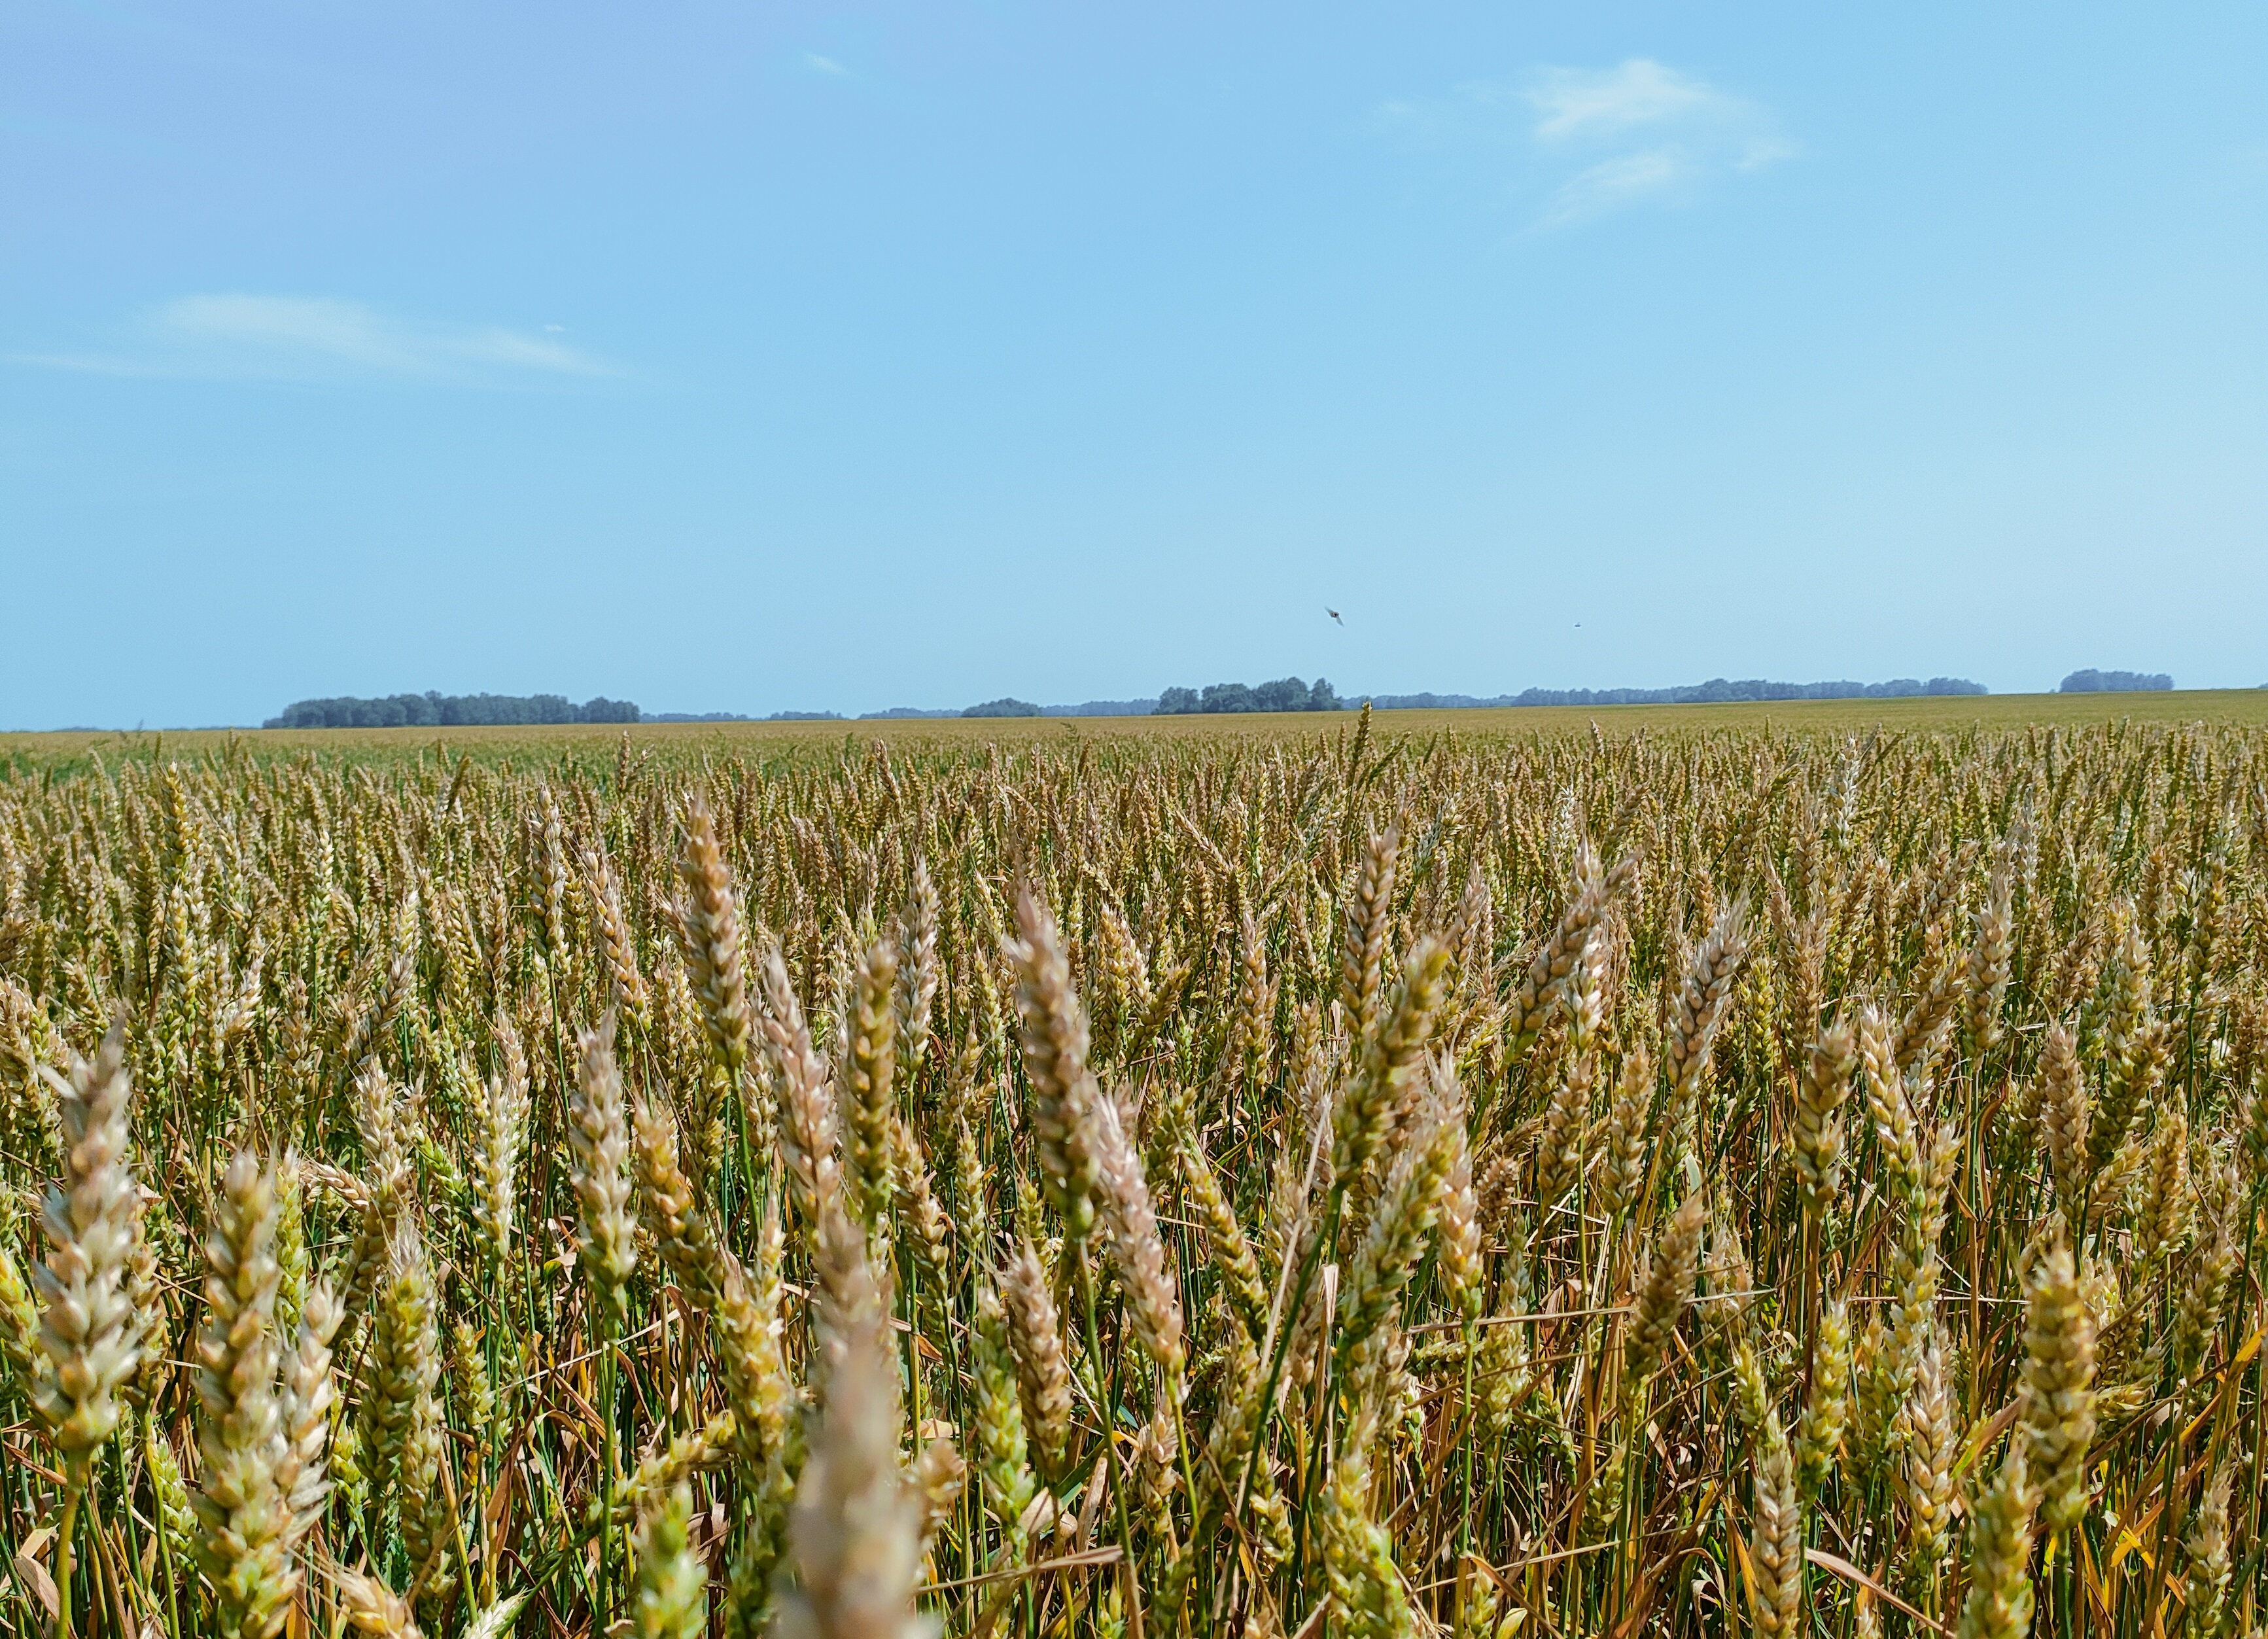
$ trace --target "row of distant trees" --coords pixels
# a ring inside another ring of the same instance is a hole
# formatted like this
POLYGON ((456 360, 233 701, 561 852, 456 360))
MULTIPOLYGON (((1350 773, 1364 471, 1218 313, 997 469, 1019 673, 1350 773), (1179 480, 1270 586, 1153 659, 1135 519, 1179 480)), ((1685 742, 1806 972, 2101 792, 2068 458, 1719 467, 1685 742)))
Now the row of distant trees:
POLYGON ((1255 685, 1238 683, 1211 684, 1200 690, 1182 686, 1164 689, 1152 714, 1160 715, 1336 711, 1346 708, 1329 681, 1319 678, 1311 685, 1294 676, 1255 685))
MULTIPOLYGON (((1846 680, 1799 683, 1756 679, 1712 679, 1701 683, 1660 689, 1553 690, 1532 688, 1519 693, 1486 698, 1454 694, 1377 695, 1369 698, 1379 709, 1728 703, 1984 695, 1984 686, 1966 679, 1942 676, 1926 679, 1903 678, 1872 683, 1846 680)), ((1155 708, 1156 715, 1258 712, 1336 711, 1348 708, 1328 681, 1318 679, 1311 687, 1294 676, 1252 686, 1238 683, 1214 684, 1201 690, 1173 687, 1164 690, 1155 708)))
POLYGON ((430 691, 367 698, 348 697, 299 700, 262 724, 267 728, 345 728, 558 725, 639 722, 642 715, 637 704, 597 697, 579 705, 563 697, 547 693, 520 698, 485 693, 454 697, 430 691))
MULTIPOLYGON (((1336 711, 1348 708, 1328 681, 1319 678, 1311 685, 1296 676, 1251 685, 1241 683, 1217 683, 1200 690, 1184 687, 1166 688, 1156 701, 1096 701, 1079 708, 1047 707, 1013 697, 1004 697, 966 708, 959 715, 971 719, 1033 717, 1064 714, 1108 715, 1165 715, 1336 711)), ((885 715, 932 715, 904 708, 885 715)))
MULTIPOLYGON (((642 721, 637 704, 598 697, 578 705, 562 696, 446 695, 430 692, 365 698, 346 697, 298 701, 262 726, 271 728, 429 727, 627 723, 642 721)), ((1962 678, 1933 677, 1867 683, 1848 680, 1805 683, 1721 679, 1667 689, 1528 690, 1494 698, 1426 694, 1372 697, 1380 709, 1720 703, 1982 695, 1984 686, 1962 678)), ((1252 685, 1238 683, 1165 689, 1157 701, 1091 702, 1081 707, 1046 707, 1009 696, 983 703, 957 713, 968 719, 1073 714, 1210 714, 1339 711, 1350 707, 1325 678, 1309 683, 1294 676, 1252 685)), ((2174 686, 2169 675, 2087 669, 2071 673, 2059 685, 2062 692, 2167 690, 2174 686)), ((747 720, 729 713, 666 713, 643 718, 649 721, 747 720)), ((781 712, 769 720, 835 720, 836 712, 781 712)), ((956 714, 903 707, 868 716, 933 717, 956 714)))
POLYGON ((1759 679, 1712 679, 1700 683, 1657 689, 1550 690, 1533 687, 1518 694, 1484 698, 1464 695, 1417 694, 1373 697, 1373 704, 1381 710, 1447 708, 1716 704, 1984 695, 1984 686, 1966 679, 1940 676, 1928 679, 1900 678, 1873 683, 1840 680, 1797 683, 1759 679))

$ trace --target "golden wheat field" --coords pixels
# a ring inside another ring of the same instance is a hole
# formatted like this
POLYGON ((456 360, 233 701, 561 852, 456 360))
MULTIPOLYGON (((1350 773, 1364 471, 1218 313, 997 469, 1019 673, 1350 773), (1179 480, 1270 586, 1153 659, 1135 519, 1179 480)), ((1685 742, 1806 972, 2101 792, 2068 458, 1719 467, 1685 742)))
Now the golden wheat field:
POLYGON ((2154 722, 2084 705, 1502 714, 1212 724, 835 725, 774 733, 54 737, 0 744, 0 1531, 11 1564, 0 1621, 26 1635, 760 1635, 801 1639, 1744 1635, 2250 1635, 2264 1619, 2261 1219, 2268 1168, 2268 730, 2257 701, 2230 698, 2154 722))

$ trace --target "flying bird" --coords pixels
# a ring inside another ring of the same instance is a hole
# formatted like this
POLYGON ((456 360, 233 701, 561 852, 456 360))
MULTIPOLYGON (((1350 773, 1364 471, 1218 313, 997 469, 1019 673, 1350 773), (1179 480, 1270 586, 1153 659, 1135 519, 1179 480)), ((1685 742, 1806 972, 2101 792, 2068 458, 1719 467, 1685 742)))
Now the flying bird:
POLYGON ((1335 622, 1344 627, 1344 621, 1339 611, 1327 607, 1326 613, 1335 622))

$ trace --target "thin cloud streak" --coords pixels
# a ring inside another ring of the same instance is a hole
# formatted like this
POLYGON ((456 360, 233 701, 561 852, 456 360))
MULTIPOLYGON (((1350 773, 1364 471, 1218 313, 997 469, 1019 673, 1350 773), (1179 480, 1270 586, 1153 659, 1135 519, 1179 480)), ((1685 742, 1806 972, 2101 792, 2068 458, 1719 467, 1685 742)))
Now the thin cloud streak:
POLYGON ((1556 68, 1542 70, 1524 95, 1540 116, 1533 133, 1540 142, 1557 144, 1578 137, 1609 135, 1638 126, 1651 125, 1722 111, 1734 102, 1701 82, 1647 59, 1632 59, 1604 73, 1556 68))
POLYGON ((385 379, 468 386, 493 386, 547 376, 595 378, 616 373, 608 365, 553 338, 498 327, 458 328, 422 324, 387 315, 364 304, 334 299, 227 293, 189 295, 166 303, 132 327, 122 346, 99 352, 14 354, 16 364, 123 377, 293 380, 385 379))
POLYGON ((1483 147, 1527 154, 1531 176, 1557 174, 1533 225, 1543 231, 1567 227, 1644 203, 1670 203, 1696 198, 1713 178, 1762 169, 1797 153, 1767 110, 1693 76, 1648 58, 1632 58, 1605 70, 1544 65, 1514 79, 1467 82, 1443 97, 1389 101, 1379 109, 1381 123, 1421 148, 1483 147))
POLYGON ((1694 167, 1678 149, 1665 147, 1620 156, 1592 165, 1565 183, 1555 193, 1542 222, 1547 226, 1566 225, 1597 217, 1652 196, 1664 193, 1691 179, 1694 167))

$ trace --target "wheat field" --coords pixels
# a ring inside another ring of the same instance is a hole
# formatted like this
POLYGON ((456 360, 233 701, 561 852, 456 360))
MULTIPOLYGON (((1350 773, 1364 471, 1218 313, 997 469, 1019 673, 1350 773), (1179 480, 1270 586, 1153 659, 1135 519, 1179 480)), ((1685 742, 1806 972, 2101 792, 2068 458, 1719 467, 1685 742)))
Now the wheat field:
POLYGON ((1520 727, 1378 718, 1152 727, 1057 723, 594 736, 11 741, 0 790, 0 1529, 11 1565, 0 1620, 22 1635, 758 1635, 795 1639, 1668 1635, 2251 1635, 2263 1606, 2260 1219, 2268 1170, 2268 728, 2247 700, 2184 722, 1984 709, 1955 725, 1899 713, 1515 714, 1520 727))

